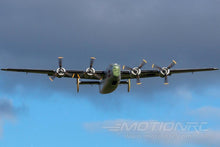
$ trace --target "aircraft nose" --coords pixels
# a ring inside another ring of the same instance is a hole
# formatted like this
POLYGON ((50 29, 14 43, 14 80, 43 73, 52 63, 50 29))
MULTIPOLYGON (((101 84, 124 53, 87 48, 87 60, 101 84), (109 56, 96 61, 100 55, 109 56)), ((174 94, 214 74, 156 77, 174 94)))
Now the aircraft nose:
POLYGON ((113 72, 113 76, 115 77, 119 77, 120 75, 120 66, 119 65, 115 65, 115 67, 114 65, 112 70, 113 72))

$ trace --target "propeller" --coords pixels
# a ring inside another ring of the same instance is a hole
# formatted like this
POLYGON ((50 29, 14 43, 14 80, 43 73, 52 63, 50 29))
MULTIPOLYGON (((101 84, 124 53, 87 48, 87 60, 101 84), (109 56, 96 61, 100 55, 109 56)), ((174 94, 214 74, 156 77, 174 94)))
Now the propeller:
POLYGON ((141 64, 137 67, 132 68, 124 65, 123 67, 123 71, 125 69, 131 71, 132 74, 136 76, 137 82, 136 80, 137 85, 141 85, 140 79, 141 69, 147 62, 145 59, 143 59, 141 64))
POLYGON ((53 82, 56 77, 60 78, 65 76, 72 77, 73 75, 67 72, 66 73, 66 69, 62 67, 62 65, 63 57, 58 57, 58 65, 59 67, 51 78, 50 76, 49 79, 53 82))
POLYGON ((56 73, 51 77, 49 77, 50 81, 53 82, 57 75, 56 73))
POLYGON ((95 57, 91 57, 90 60, 90 64, 89 68, 86 69, 86 71, 87 75, 91 76, 95 76, 96 78, 101 80, 103 78, 97 74, 96 73, 95 69, 93 67, 94 61, 96 58, 95 57))
POLYGON ((164 77, 164 84, 167 85, 168 85, 168 76, 170 73, 170 69, 176 65, 178 63, 174 60, 172 60, 172 63, 167 67, 162 67, 161 69, 161 67, 154 64, 153 63, 152 68, 158 69, 160 71, 161 75, 161 77, 164 77))
POLYGON ((93 68, 94 61, 96 58, 95 57, 91 57, 90 60, 90 69, 93 68))
POLYGON ((59 68, 62 68, 62 63, 63 57, 58 57, 59 68))

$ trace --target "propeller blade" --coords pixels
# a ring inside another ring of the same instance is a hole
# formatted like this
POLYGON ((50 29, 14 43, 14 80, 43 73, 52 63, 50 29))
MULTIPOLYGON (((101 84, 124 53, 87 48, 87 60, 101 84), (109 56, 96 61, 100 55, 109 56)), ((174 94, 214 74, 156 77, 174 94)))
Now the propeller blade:
POLYGON ((140 82, 140 78, 138 74, 137 77, 137 85, 141 85, 143 83, 140 82))
POLYGON ((148 62, 144 59, 143 59, 141 64, 140 64, 138 68, 140 69, 148 62))
POLYGON ((126 70, 124 69, 128 70, 132 70, 134 69, 125 65, 123 66, 123 70, 126 70))
POLYGON ((153 63, 152 68, 160 69, 158 70, 162 71, 163 69, 162 68, 154 64, 153 63))
POLYGON ((91 57, 90 64, 90 70, 93 66, 94 61, 96 58, 95 57, 91 57))
POLYGON ((174 60, 172 60, 172 63, 166 68, 170 69, 176 64, 178 63, 174 60))
POLYGON ((59 67, 62 68, 62 61, 63 57, 58 57, 59 63, 59 67))
POLYGON ((164 83, 166 85, 170 84, 168 82, 168 77, 167 76, 163 77, 165 78, 164 83))
POLYGON ((56 73, 51 77, 48 78, 51 80, 51 81, 52 83, 57 76, 57 73, 56 73))
POLYGON ((53 82, 55 78, 55 76, 51 76, 53 77, 49 77, 50 81, 53 82))

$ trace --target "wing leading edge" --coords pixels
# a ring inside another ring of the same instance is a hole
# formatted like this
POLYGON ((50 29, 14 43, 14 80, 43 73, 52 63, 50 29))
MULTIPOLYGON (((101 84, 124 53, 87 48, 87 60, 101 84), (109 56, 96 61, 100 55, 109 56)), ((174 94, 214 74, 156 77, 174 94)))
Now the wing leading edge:
MULTIPOLYGON (((0 69, 3 71, 17 72, 32 73, 41 74, 45 74, 49 76, 53 76, 56 72, 55 70, 51 70, 37 69, 18 69, 9 68, 5 69, 0 69)), ((84 71, 80 70, 66 70, 66 72, 67 72, 71 75, 66 75, 63 77, 71 78, 75 78, 90 79, 97 79, 97 77, 96 76, 92 76, 86 75, 88 74, 84 71)), ((96 71, 96 74, 103 78, 104 76, 104 71, 96 71)))
MULTIPOLYGON (((56 72, 55 70, 51 70, 37 69, 18 69, 8 68, 6 69, 0 69, 3 71, 19 72, 30 73, 42 74, 46 74, 49 76, 51 76, 55 74, 56 72)), ((195 69, 176 69, 170 70, 170 75, 174 74, 185 73, 190 73, 206 71, 209 71, 220 70, 216 68, 197 68, 195 69)), ((93 76, 89 76, 85 71, 79 70, 68 70, 66 71, 72 75, 76 75, 74 76, 75 78, 90 79, 97 79, 97 77, 93 76)), ((160 76, 160 71, 156 70, 142 70, 140 76, 140 78, 145 78, 156 77, 160 76)), ((136 76, 131 74, 130 71, 121 71, 121 79, 132 79, 136 78, 136 76)), ((100 77, 104 78, 105 74, 105 71, 96 71, 96 75, 97 73, 100 77)), ((72 76, 64 76, 67 77, 72 78, 74 77, 72 76)))
POLYGON ((171 74, 184 73, 192 73, 196 72, 209 71, 220 70, 216 68, 199 68, 197 69, 175 69, 171 70, 171 74))
MULTIPOLYGON (((216 68, 196 68, 194 69, 176 69, 170 70, 170 74, 168 75, 183 73, 192 73, 196 72, 209 71, 220 70, 216 68)), ((155 77, 159 77, 161 74, 159 70, 142 70, 140 76, 140 78, 146 78, 155 77)), ((134 75, 132 75, 130 71, 122 71, 122 79, 134 79, 137 77, 134 75)))
POLYGON ((20 72, 31 73, 46 74, 51 75, 55 73, 55 71, 53 70, 49 70, 35 69, 15 69, 9 68, 7 69, 0 69, 3 71, 20 72))

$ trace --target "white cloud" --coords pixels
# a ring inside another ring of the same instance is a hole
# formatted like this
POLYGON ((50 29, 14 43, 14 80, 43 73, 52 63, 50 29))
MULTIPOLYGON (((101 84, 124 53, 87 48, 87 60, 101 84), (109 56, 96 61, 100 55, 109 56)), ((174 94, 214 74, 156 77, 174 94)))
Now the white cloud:
POLYGON ((177 96, 182 97, 180 98, 184 98, 184 100, 188 100, 187 101, 192 99, 193 95, 192 97, 192 91, 187 88, 188 87, 182 86, 184 87, 180 87, 176 89, 176 92, 177 96))
POLYGON ((208 118, 220 119, 220 108, 211 106, 205 106, 200 108, 199 108, 193 111, 192 110, 192 114, 197 115, 200 117, 205 118, 209 119, 208 118))

